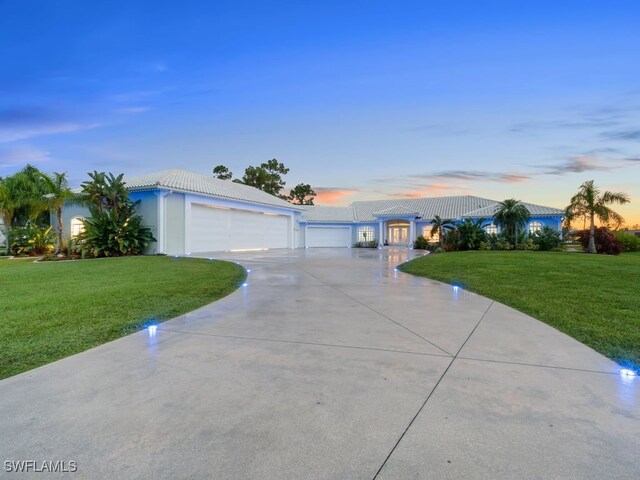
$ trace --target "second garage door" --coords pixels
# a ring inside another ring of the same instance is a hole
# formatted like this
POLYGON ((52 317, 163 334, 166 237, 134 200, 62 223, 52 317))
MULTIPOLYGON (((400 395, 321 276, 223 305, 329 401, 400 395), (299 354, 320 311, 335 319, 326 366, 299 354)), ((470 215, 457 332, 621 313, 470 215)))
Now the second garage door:
POLYGON ((283 215, 276 215, 240 210, 215 208, 199 204, 191 204, 190 252, 199 252, 272 248, 289 248, 290 217, 283 215))
POLYGON ((351 227, 312 227, 310 226, 306 228, 306 247, 351 247, 351 227))

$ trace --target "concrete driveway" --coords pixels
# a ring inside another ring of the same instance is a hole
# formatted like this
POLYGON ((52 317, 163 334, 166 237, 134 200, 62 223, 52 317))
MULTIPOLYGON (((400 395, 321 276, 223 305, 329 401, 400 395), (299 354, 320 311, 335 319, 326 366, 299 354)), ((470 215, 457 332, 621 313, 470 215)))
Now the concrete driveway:
POLYGON ((246 286, 220 301, 158 326, 156 333, 144 331, 0 382, 0 475, 12 478, 47 478, 46 473, 6 474, 7 461, 77 461, 77 472, 55 476, 82 479, 376 479, 606 479, 640 479, 640 378, 623 378, 616 364, 548 326, 493 301, 446 285, 393 271, 414 254, 405 250, 311 250, 214 255, 237 261, 250 270, 246 286))

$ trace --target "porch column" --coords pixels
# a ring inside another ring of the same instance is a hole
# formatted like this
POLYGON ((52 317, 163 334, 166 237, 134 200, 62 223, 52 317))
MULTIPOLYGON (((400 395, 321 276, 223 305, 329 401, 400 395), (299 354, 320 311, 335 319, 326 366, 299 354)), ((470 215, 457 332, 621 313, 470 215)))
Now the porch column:
POLYGON ((409 249, 413 249, 413 243, 415 240, 415 220, 411 218, 410 222, 409 231, 409 249))
POLYGON ((384 223, 383 221, 379 221, 379 245, 380 247, 384 246, 385 235, 384 234, 384 223))

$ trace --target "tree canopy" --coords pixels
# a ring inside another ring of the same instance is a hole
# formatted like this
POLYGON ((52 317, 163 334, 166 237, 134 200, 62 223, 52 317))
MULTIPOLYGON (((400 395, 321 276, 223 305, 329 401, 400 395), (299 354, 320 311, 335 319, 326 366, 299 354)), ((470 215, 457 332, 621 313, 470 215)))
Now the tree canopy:
POLYGON ((219 165, 213 168, 212 172, 218 179, 225 180, 232 180, 233 182, 240 183, 257 188, 265 192, 295 204, 304 205, 314 205, 313 200, 316 195, 310 184, 301 183, 292 188, 287 196, 282 193, 285 188, 286 182, 284 178, 289 172, 290 169, 276 159, 272 159, 257 166, 250 166, 245 169, 242 179, 232 179, 233 175, 229 168, 223 165, 219 165))
POLYGON ((217 165, 219 166, 214 167, 212 171, 216 178, 223 180, 228 180, 232 179, 233 175, 233 174, 226 166, 222 165, 217 165))
POLYGON ((288 199, 291 203, 301 205, 314 205, 314 198, 317 194, 315 192, 309 184, 300 183, 291 190, 289 194, 288 199))

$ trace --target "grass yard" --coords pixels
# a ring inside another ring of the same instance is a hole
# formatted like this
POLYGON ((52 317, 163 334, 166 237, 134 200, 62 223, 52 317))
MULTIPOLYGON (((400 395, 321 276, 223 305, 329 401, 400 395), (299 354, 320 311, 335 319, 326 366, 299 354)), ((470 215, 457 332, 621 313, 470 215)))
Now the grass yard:
POLYGON ((34 263, 32 259, 0 259, 0 378, 5 378, 85 350, 144 328, 146 324, 166 320, 195 309, 227 295, 236 289, 245 279, 245 270, 233 263, 197 259, 150 256, 59 262, 44 262, 34 263))
POLYGON ((630 252, 615 256, 546 252, 490 252, 471 251, 432 255, 418 258, 401 266, 402 271, 452 284, 456 284, 519 310, 556 328, 621 364, 638 368, 640 363, 640 252, 630 252))

